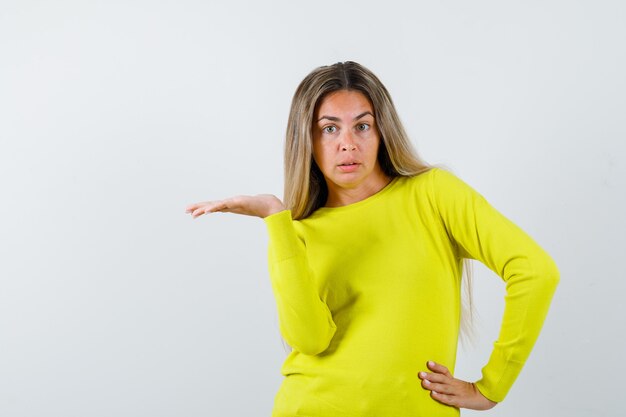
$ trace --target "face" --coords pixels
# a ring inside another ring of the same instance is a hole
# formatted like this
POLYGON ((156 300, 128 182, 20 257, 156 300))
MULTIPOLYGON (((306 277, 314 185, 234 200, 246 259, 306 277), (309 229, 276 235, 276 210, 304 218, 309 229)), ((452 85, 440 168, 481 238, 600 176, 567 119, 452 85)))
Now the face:
POLYGON ((372 104, 362 92, 347 90, 339 90, 326 96, 319 105, 314 116, 313 127, 313 153, 314 159, 325 177, 329 192, 329 197, 334 192, 340 192, 347 189, 366 188, 375 188, 387 179, 381 169, 377 158, 380 141, 372 104))

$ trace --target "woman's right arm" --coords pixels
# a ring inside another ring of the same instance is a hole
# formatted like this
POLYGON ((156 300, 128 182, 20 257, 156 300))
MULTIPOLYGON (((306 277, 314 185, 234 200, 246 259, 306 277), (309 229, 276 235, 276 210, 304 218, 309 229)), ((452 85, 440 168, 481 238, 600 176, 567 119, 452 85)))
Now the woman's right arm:
POLYGON ((326 350, 337 329, 329 308, 320 298, 313 277, 313 273, 308 265, 304 243, 296 234, 290 212, 277 197, 268 194, 253 196, 238 196, 223 200, 198 203, 188 206, 185 210, 195 218, 203 214, 218 212, 228 212, 264 218, 269 235, 269 269, 272 288, 276 300, 280 332, 284 339, 295 350, 306 355, 316 355, 326 350))
POLYGON ((290 210, 284 210, 265 218, 270 241, 268 257, 271 282, 277 305, 280 332, 286 341, 294 350, 307 355, 316 355, 327 349, 336 330, 332 315, 327 305, 321 300, 313 278, 313 273, 308 264, 304 243, 297 235, 293 223, 290 210))

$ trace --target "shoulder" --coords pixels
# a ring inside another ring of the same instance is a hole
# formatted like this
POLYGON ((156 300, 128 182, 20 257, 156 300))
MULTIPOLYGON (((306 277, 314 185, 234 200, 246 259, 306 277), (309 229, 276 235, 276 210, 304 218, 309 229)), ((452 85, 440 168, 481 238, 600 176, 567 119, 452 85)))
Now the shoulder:
POLYGON ((448 193, 463 190, 470 186, 448 169, 437 166, 431 166, 428 170, 413 176, 401 178, 404 187, 415 189, 416 187, 424 189, 429 194, 433 194, 448 193))
POLYGON ((473 206, 485 198, 471 186, 448 168, 436 166, 432 166, 429 170, 415 176, 411 181, 415 186, 411 187, 415 193, 424 196, 437 211, 442 211, 457 210, 473 206))
POLYGON ((438 167, 434 167, 429 170, 431 191, 436 197, 442 197, 460 195, 471 193, 475 193, 475 190, 464 180, 447 168, 438 167))
POLYGON ((411 176, 403 177, 404 180, 413 183, 417 183, 427 181, 447 181, 451 180, 458 179, 458 176, 452 172, 449 168, 445 168, 441 166, 430 166, 430 167, 424 171, 417 174, 411 176))
POLYGON ((448 168, 438 167, 434 166, 429 170, 431 181, 436 185, 442 185, 449 184, 451 185, 464 183, 462 179, 448 168))

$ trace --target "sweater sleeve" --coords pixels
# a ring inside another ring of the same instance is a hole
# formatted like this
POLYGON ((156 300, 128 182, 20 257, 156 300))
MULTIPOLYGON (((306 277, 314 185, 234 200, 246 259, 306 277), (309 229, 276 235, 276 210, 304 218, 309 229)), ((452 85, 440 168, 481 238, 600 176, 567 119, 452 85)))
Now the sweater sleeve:
POLYGON ((304 242, 297 236, 293 223, 290 210, 285 210, 264 218, 269 236, 269 247, 268 256, 270 277, 272 288, 276 301, 280 332, 284 339, 294 350, 307 355, 316 355, 324 351, 328 346, 337 329, 328 306, 321 300, 313 278, 313 273, 307 262, 304 242))
POLYGON ((505 305, 499 335, 487 364, 482 369, 482 378, 476 382, 477 389, 487 398, 496 402, 502 401, 518 376, 538 337, 561 275, 554 261, 532 238, 488 203, 484 197, 452 173, 439 168, 434 168, 432 190, 437 207, 448 236, 455 243, 460 258, 464 257, 479 260, 503 279, 506 288, 505 305))

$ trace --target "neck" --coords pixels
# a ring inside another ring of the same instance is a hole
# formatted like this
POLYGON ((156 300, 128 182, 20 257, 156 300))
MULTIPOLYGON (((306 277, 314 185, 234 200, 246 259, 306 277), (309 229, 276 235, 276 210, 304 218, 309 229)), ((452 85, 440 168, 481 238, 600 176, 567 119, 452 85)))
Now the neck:
POLYGON ((355 203, 365 199, 377 193, 388 185, 392 178, 387 176, 381 171, 379 175, 364 183, 351 188, 343 187, 339 187, 334 184, 328 184, 328 197, 325 206, 328 207, 339 207, 355 203))

